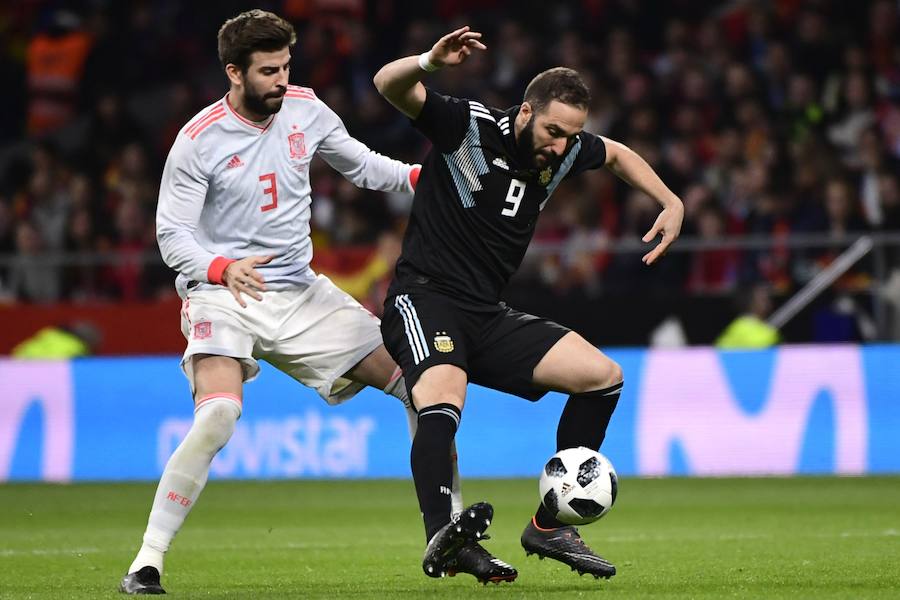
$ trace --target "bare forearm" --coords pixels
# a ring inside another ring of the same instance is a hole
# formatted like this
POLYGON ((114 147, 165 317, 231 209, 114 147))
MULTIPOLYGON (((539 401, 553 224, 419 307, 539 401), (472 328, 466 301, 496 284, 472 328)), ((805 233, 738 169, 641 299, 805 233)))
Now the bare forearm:
POLYGON ((606 167, 633 187, 640 190, 655 199, 663 208, 651 228, 641 239, 645 242, 650 242, 658 235, 662 234, 662 239, 656 247, 642 257, 642 261, 648 265, 653 264, 664 255, 670 245, 676 240, 680 233, 684 212, 683 203, 663 182, 644 159, 624 145, 604 137, 603 141, 606 147, 606 167))
POLYGON ((421 106, 424 101, 425 89, 420 81, 426 73, 419 65, 417 56, 409 56, 394 61, 382 67, 375 75, 373 82, 380 94, 384 97, 393 105, 411 118, 416 118, 421 110, 421 106))
POLYGON ((681 204, 680 199, 671 191, 642 157, 621 143, 612 140, 604 139, 612 159, 607 162, 606 167, 630 185, 642 191, 652 197, 664 207, 681 204))

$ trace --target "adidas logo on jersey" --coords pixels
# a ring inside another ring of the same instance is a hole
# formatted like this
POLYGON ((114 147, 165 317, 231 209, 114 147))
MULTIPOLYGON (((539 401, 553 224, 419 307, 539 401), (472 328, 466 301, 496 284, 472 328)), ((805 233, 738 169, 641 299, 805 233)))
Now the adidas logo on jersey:
POLYGON ((506 161, 501 157, 498 157, 493 160, 493 164, 498 167, 509 171, 509 167, 506 161))
POLYGON ((241 160, 238 155, 234 155, 228 162, 226 165, 226 169, 231 169, 239 167, 244 166, 244 164, 241 160))

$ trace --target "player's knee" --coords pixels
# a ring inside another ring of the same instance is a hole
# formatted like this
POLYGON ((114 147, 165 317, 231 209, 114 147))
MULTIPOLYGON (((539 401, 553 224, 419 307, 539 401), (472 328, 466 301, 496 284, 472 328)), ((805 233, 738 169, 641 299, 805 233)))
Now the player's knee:
POLYGON ((619 364, 613 360, 609 360, 608 375, 605 387, 609 387, 623 382, 624 378, 623 370, 619 364))
POLYGON ((451 404, 462 410, 464 402, 463 398, 452 392, 442 391, 418 393, 414 388, 413 393, 415 408, 420 411, 427 407, 442 404, 451 404))
POLYGON ((214 454, 220 450, 228 442, 234 431, 236 423, 240 415, 240 411, 233 402, 227 400, 214 401, 197 411, 191 433, 194 443, 205 451, 214 454))
POLYGON ((603 360, 598 362, 583 379, 578 393, 583 393, 605 389, 623 382, 623 372, 620 365, 606 356, 603 360))
POLYGON ((453 365, 437 365, 426 370, 415 384, 412 390, 413 402, 416 409, 420 411, 426 407, 441 404, 451 404, 462 410, 465 399, 467 376, 463 370, 453 365))

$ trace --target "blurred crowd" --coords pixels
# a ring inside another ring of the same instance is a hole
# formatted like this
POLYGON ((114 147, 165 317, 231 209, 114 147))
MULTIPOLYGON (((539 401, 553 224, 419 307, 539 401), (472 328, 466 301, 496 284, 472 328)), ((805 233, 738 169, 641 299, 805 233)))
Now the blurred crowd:
MULTIPOLYGON (((382 64, 399 56, 420 53, 458 23, 483 31, 489 51, 475 54, 465 65, 430 76, 426 82, 440 91, 504 108, 519 102, 527 82, 543 68, 562 64, 581 71, 594 93, 587 130, 622 141, 643 156, 686 203, 684 235, 710 239, 752 234, 782 240, 794 233, 817 233, 844 240, 864 231, 900 231, 900 24, 897 0, 644 1, 640 0, 521 1, 283 0, 253 4, 279 13, 295 23, 299 38, 292 65, 292 82, 309 86, 344 119, 350 133, 385 154, 416 163, 427 149, 426 141, 376 93, 370 79, 382 64)), ((224 20, 252 6, 242 2, 191 3, 172 0, 64 2, 21 0, 0 6, 0 60, 7 84, 0 98, 0 276, 0 297, 22 301, 145 299, 173 293, 171 274, 159 261, 154 232, 154 212, 161 168, 176 133, 198 110, 225 94, 226 82, 216 56, 215 32, 224 20), (46 257, 83 258, 46 263, 46 257)), ((559 187, 539 221, 536 241, 562 250, 529 254, 522 277, 557 290, 580 288, 614 291, 645 284, 693 294, 727 294, 741 286, 763 282, 779 292, 797 288, 835 257, 835 248, 793 250, 779 243, 764 251, 710 250, 671 255, 652 274, 635 255, 609 252, 610 243, 641 238, 659 211, 654 202, 601 169, 559 187)), ((411 199, 356 189, 320 162, 312 171, 316 268, 337 274, 374 308, 395 259, 411 199)), ((865 267, 841 283, 851 289, 868 285, 865 267)))

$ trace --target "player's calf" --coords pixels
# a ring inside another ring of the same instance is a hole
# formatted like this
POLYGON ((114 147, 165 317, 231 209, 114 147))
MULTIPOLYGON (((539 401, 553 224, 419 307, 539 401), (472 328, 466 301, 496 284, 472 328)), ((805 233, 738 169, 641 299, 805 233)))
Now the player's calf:
MULTIPOLYGON (((128 570, 128 575, 122 582, 122 588, 126 587, 126 580, 131 578, 134 585, 138 585, 142 579, 136 575, 149 568, 153 570, 158 585, 160 573, 163 569, 164 555, 203 489, 207 480, 210 465, 215 455, 230 439, 241 412, 240 399, 228 394, 213 394, 198 400, 193 424, 187 435, 168 461, 159 482, 141 547, 128 570)), ((165 593, 137 591, 127 593, 165 593)))

